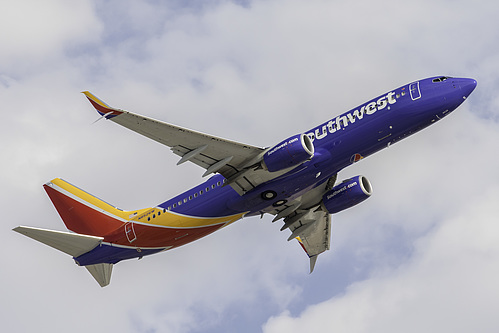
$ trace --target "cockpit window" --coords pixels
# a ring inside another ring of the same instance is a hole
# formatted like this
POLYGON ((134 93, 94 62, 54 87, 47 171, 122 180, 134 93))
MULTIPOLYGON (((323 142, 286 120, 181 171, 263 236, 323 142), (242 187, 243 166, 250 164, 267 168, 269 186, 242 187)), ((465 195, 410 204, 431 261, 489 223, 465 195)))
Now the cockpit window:
POLYGON ((437 78, 436 78, 431 81, 433 82, 442 82, 448 79, 450 77, 446 77, 445 76, 437 78))

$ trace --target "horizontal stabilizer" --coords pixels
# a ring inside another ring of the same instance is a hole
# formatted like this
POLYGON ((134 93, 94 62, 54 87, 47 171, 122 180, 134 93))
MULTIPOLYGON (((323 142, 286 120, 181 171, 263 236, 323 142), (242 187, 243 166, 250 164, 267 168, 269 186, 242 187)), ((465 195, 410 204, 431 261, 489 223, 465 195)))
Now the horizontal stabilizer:
POLYGON ((110 282, 113 265, 113 264, 106 263, 103 263, 99 264, 89 265, 85 266, 94 278, 99 284, 102 288, 103 287, 107 286, 110 282))
POLYGON ((102 242, 103 238, 99 237, 78 234, 30 227, 20 226, 13 229, 15 231, 31 238, 54 248, 72 256, 77 257, 92 250, 102 242))

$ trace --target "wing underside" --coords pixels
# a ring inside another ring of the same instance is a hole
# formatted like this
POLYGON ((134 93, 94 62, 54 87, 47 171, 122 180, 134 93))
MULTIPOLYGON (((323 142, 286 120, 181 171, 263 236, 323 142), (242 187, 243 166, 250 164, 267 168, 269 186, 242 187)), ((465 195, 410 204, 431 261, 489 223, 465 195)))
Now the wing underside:
POLYGON ((273 222, 283 219, 284 224, 281 228, 281 231, 288 229, 292 232, 287 241, 296 238, 299 243, 310 258, 310 274, 314 269, 318 255, 330 249, 331 233, 332 215, 325 210, 322 204, 322 195, 333 187, 338 176, 334 175, 326 182, 309 191, 302 196, 295 199, 278 208, 274 207, 265 212, 275 215, 273 222))
POLYGON ((112 108, 89 92, 83 92, 102 117, 110 120, 129 129, 167 146, 176 154, 180 156, 179 164, 189 161, 205 169, 203 176, 213 173, 221 173, 228 181, 228 185, 232 186, 238 193, 242 195, 260 184, 281 175, 281 171, 271 173, 261 168, 261 162, 265 149, 258 147, 229 140, 195 131, 122 110, 112 108))
POLYGON ((298 210, 284 218, 284 224, 281 230, 290 229, 291 233, 288 239, 288 241, 296 238, 310 259, 310 274, 314 269, 316 260, 318 255, 330 249, 331 225, 331 215, 317 207, 306 210, 298 210))

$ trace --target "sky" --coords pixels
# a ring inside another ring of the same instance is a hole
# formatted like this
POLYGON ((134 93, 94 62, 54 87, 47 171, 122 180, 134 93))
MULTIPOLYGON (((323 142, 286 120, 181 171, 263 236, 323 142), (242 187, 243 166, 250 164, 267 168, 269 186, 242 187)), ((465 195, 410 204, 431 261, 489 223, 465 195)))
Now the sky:
POLYGON ((0 180, 3 217, 0 239, 3 245, 0 321, 9 332, 45 331, 64 332, 304 332, 499 332, 499 204, 499 158, 496 153, 499 140, 499 26, 497 1, 450 1, 446 0, 394 1, 256 0, 234 1, 34 1, 0 2, 0 106, 2 115, 0 180), (287 242, 288 234, 270 216, 247 218, 199 241, 171 251, 115 265, 111 285, 101 289, 86 270, 76 266, 70 257, 10 230, 19 225, 66 230, 41 185, 58 176, 119 207, 130 210, 153 206, 201 182, 203 170, 194 165, 175 166, 178 159, 168 148, 107 121, 93 122, 99 118, 80 91, 89 90, 113 106, 210 134, 262 147, 274 145, 287 137, 307 130, 396 87, 437 74, 476 78, 478 88, 462 106, 443 121, 340 172, 339 180, 362 174, 371 181, 374 192, 370 200, 334 216, 331 250, 320 256, 313 274, 308 274, 309 260, 296 242, 287 242))

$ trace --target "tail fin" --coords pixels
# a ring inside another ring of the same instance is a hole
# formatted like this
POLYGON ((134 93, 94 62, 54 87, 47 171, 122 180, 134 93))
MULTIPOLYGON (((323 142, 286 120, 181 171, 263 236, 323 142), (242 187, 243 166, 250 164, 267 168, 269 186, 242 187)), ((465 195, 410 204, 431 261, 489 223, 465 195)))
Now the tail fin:
MULTIPOLYGON (((72 256, 77 257, 92 250, 101 244, 103 240, 103 237, 98 237, 71 233, 23 226, 20 226, 13 229, 15 231, 54 248, 72 256)), ((102 288, 110 283, 112 268, 112 264, 104 263, 86 266, 85 266, 102 288)))
POLYGON ((99 236, 104 236, 117 229, 129 220, 132 212, 123 211, 99 199, 80 189, 61 179, 55 179, 44 185, 46 191, 66 226, 71 231, 81 234, 99 236))

